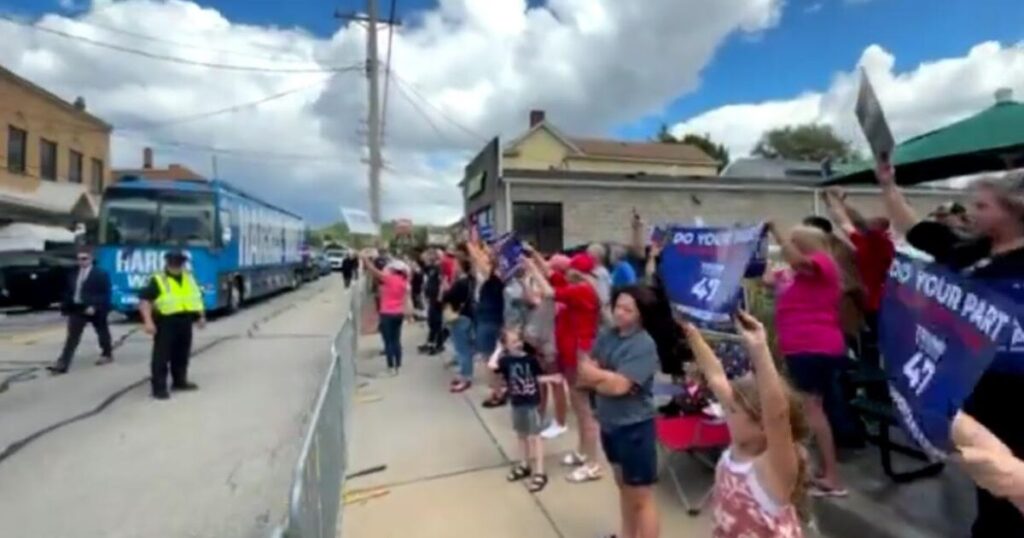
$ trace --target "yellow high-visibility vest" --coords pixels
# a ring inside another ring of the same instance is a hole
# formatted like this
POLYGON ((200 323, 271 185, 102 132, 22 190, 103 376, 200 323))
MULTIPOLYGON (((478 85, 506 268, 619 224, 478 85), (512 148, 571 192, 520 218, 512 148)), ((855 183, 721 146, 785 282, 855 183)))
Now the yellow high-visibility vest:
POLYGON ((185 272, 182 276, 180 283, 176 280, 163 273, 152 275, 161 293, 153 303, 159 315, 166 316, 183 313, 202 313, 204 309, 201 291, 191 273, 185 272))

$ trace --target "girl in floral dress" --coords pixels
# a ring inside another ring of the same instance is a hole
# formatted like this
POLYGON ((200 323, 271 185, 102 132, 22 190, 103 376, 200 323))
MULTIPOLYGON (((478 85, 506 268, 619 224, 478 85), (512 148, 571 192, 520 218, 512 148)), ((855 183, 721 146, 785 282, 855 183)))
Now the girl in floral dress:
POLYGON ((748 353, 754 373, 729 381, 720 361, 698 330, 690 324, 683 323, 683 330, 709 386, 724 409, 731 437, 731 444, 717 465, 713 501, 713 538, 803 538, 801 516, 806 496, 806 456, 801 444, 807 433, 802 406, 775 368, 763 325, 747 313, 741 311, 737 316, 737 330, 748 353))

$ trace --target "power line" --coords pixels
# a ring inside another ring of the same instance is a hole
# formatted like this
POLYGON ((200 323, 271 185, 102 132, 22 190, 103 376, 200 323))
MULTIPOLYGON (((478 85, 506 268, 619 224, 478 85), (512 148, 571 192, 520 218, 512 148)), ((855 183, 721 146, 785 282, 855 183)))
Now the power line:
MULTIPOLYGON (((316 81, 311 84, 291 89, 264 97, 257 100, 207 112, 156 122, 145 123, 135 126, 119 126, 118 128, 133 130, 159 129, 191 122, 226 114, 238 112, 264 104, 323 84, 331 78, 327 77, 316 81)), ((361 70, 362 66, 358 65, 350 67, 349 71, 361 70)))
POLYGON ((301 68, 291 68, 248 66, 191 60, 179 57, 163 55, 92 39, 51 28, 23 22, 9 15, 0 15, 0 20, 35 31, 89 44, 98 47, 157 60, 184 65, 194 66, 233 71, 271 73, 330 73, 344 71, 347 67, 301 68))
MULTIPOLYGON (((81 19, 74 19, 75 24, 100 29, 112 33, 131 37, 145 41, 168 44, 183 48, 211 52, 215 52, 248 58, 266 60, 266 56, 226 49, 219 49, 201 45, 191 44, 127 30, 81 19)), ((284 58, 275 60, 275 62, 302 64, 309 65, 309 61, 284 58)), ((284 49, 267 47, 268 52, 286 53, 291 51, 284 49)))
MULTIPOLYGON (((393 46, 393 42, 395 30, 395 25, 397 4, 397 0, 391 0, 389 20, 388 23, 388 39, 385 66, 392 66, 393 46)), ((385 70, 383 101, 381 116, 382 120, 382 138, 387 125, 387 117, 389 96, 390 78, 391 69, 389 68, 385 70)))
MULTIPOLYGON (((341 163, 347 161, 336 155, 325 155, 272 152, 254 148, 242 148, 220 147, 168 139, 156 139, 148 138, 143 144, 157 147, 174 148, 220 155, 243 157, 247 160, 257 161, 261 160, 274 161, 299 161, 308 162, 312 161, 323 162, 334 162, 341 163)), ((114 133, 112 136, 137 142, 139 140, 120 133, 114 133)))
MULTIPOLYGON (((424 119, 439 138, 453 142, 450 138, 446 136, 438 126, 430 117, 422 107, 413 100, 409 93, 401 86, 396 86, 399 94, 403 96, 406 100, 420 115, 424 119)), ((454 145, 458 145, 456 142, 454 145)))
MULTIPOLYGON (((117 125, 113 128, 135 131, 142 131, 163 128, 183 124, 250 109, 320 85, 328 81, 332 77, 327 77, 304 86, 294 88, 255 100, 205 112, 132 125, 117 125)), ((0 110, 16 113, 22 117, 35 119, 50 125, 57 125, 69 128, 74 132, 105 132, 106 129, 91 126, 86 122, 73 122, 40 115, 26 114, 20 109, 0 105, 0 110)), ((349 68, 348 72, 354 72, 362 69, 362 65, 356 65, 349 68)))
POLYGON ((432 108, 440 114, 441 118, 445 120, 454 126, 461 130, 475 139, 486 142, 490 139, 469 128, 452 118, 442 109, 425 97, 417 90, 413 84, 405 80, 389 67, 388 71, 390 71, 396 83, 410 91, 418 97, 420 101, 432 108))

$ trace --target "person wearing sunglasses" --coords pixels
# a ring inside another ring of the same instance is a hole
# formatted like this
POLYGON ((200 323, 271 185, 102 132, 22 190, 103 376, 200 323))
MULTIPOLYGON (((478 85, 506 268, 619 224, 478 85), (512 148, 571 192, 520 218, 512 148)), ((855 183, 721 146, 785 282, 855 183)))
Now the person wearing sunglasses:
POLYGON ((101 366, 113 362, 110 331, 107 320, 111 301, 111 281, 108 274, 101 268, 94 266, 92 252, 83 246, 77 253, 78 268, 70 273, 61 309, 67 317, 67 333, 62 353, 56 362, 47 368, 55 375, 63 374, 68 371, 86 325, 91 324, 95 330, 102 354, 96 364, 101 366))

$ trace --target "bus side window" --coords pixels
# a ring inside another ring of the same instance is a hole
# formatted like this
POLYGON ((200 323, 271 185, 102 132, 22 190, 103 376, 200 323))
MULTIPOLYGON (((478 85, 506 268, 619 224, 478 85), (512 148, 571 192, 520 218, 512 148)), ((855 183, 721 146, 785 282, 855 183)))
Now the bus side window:
POLYGON ((218 232, 217 236, 218 246, 221 248, 225 248, 230 245, 233 238, 231 212, 225 209, 221 209, 219 212, 218 232))

